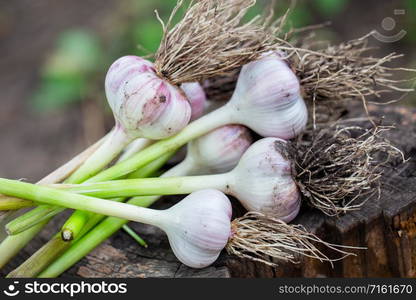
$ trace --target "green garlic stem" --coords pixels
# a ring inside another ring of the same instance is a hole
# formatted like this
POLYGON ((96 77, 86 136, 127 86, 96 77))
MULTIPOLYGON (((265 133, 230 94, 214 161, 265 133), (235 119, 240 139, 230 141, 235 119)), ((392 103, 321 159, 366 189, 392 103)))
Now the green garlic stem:
MULTIPOLYGON (((0 269, 23 248, 33 237, 37 235, 50 220, 46 218, 35 226, 18 235, 5 237, 7 238, 0 243, 0 269)), ((68 162, 51 173, 39 181, 38 184, 44 184, 57 183, 62 181, 72 173, 89 157, 98 149, 108 136, 108 133, 106 136, 76 156, 68 162)), ((4 196, 1 194, 0 198, 4 196)))
POLYGON ((171 137, 151 145, 138 153, 129 159, 125 160, 89 179, 85 182, 99 182, 106 181, 122 177, 130 173, 152 161, 164 154, 179 148, 188 142, 209 132, 219 127, 229 124, 236 123, 236 121, 233 117, 233 111, 229 105, 226 105, 210 113, 189 124, 187 127, 177 134, 171 137))
POLYGON ((111 131, 93 145, 92 145, 65 164, 54 171, 39 181, 38 184, 45 184, 62 182, 63 180, 67 179, 68 176, 74 172, 87 160, 94 154, 109 137, 113 131, 111 131))
MULTIPOLYGON (((91 176, 95 174, 113 160, 122 150, 131 139, 126 134, 120 127, 115 127, 110 133, 96 151, 64 182, 69 183, 80 183, 91 176)), ((12 234, 19 233, 47 219, 64 211, 66 209, 59 207, 53 207, 46 205, 40 205, 40 206, 17 218, 7 225, 7 230, 12 234)))
POLYGON ((141 151, 145 148, 155 142, 154 141, 144 138, 138 138, 128 145, 127 147, 121 155, 117 162, 120 162, 127 159, 131 157, 135 154, 141 151))
MULTIPOLYGON (((121 177, 126 174, 130 173, 152 161, 164 153, 174 150, 182 146, 191 140, 209 132, 214 129, 228 124, 239 123, 232 117, 234 116, 227 105, 208 114, 187 126, 187 127, 178 134, 164 141, 159 142, 142 151, 126 161, 100 173, 89 180, 92 182, 97 182, 121 177)), ((35 228, 31 228, 30 231, 35 232, 35 228)), ((26 238, 26 243, 32 238, 26 238)), ((2 245, 0 245, 0 255, 1 253, 2 245)), ((32 237, 38 233, 32 234, 32 237)), ((19 245, 16 241, 15 245, 19 245)))
MULTIPOLYGON (((71 247, 56 260, 51 264, 42 272, 37 276, 40 278, 53 278, 60 275, 89 253, 116 232, 124 225, 128 223, 128 220, 112 217, 107 217, 89 232, 81 238, 73 243, 71 247)), ((152 197, 139 197, 131 199, 126 203, 130 204, 145 207, 149 206, 159 199, 159 196, 154 196, 152 197)))
MULTIPOLYGON (((112 217, 108 217, 89 232, 71 245, 71 246, 67 251, 51 264, 42 272, 38 276, 42 278, 53 278, 60 275, 89 253, 121 228, 129 222, 126 220, 112 217)), ((160 177, 166 177, 183 176, 187 174, 193 167, 184 161, 167 171, 160 177)), ((146 197, 135 197, 130 199, 127 203, 144 207, 149 207, 161 197, 159 196, 150 196, 146 197)))
POLYGON ((46 220, 50 220, 52 217, 65 210, 65 208, 53 206, 43 205, 39 205, 41 206, 35 208, 20 216, 14 219, 5 225, 5 229, 9 235, 14 235, 19 234, 23 232, 40 223, 42 223, 46 220))
POLYGON ((24 248, 30 240, 39 233, 42 229, 49 221, 49 219, 44 221, 19 234, 11 236, 6 237, 1 244, 0 249, 0 269, 4 267, 12 258, 20 252, 20 250, 24 248))
MULTIPOLYGON (((64 241, 68 241, 76 238, 77 237, 88 220, 94 213, 83 211, 75 211, 72 215, 64 224, 61 229, 61 236, 64 241)), ((133 174, 130 174, 130 176, 134 176, 137 178, 144 178, 149 176, 162 167, 170 158, 175 152, 171 152, 164 155, 158 159, 148 164, 142 168, 138 170, 133 174)))
MULTIPOLYGON (((49 242, 44 245, 38 250, 28 259, 24 262, 18 267, 10 273, 9 273, 7 277, 12 278, 32 278, 36 276, 44 269, 69 248, 72 244, 72 242, 64 242, 61 238, 60 233, 57 233, 49 242)), ((83 228, 81 235, 85 234, 89 231, 96 225, 105 218, 105 216, 97 214, 91 217, 87 223, 83 228)), ((120 202, 123 201, 122 197, 117 199, 113 199, 111 200, 116 201, 120 202)))
POLYGON ((169 195, 188 194, 198 190, 210 188, 224 191, 229 180, 229 173, 223 174, 199 176, 167 177, 134 179, 119 180, 97 183, 92 183, 70 186, 63 186, 62 190, 74 193, 100 198, 128 197, 139 196, 164 195, 169 195))
POLYGON ((31 201, 13 197, 0 196, 0 211, 14 210, 18 210, 22 208, 25 208, 30 207, 35 205, 35 203, 31 201))
POLYGON ((166 216, 164 212, 135 206, 128 204, 115 202, 72 193, 56 189, 18 181, 0 178, 0 192, 6 195, 23 198, 51 205, 61 206, 69 208, 88 211, 100 214, 122 218, 133 221, 158 226, 163 222, 166 216))
MULTIPOLYGON (((29 258, 20 266, 11 273, 10 276, 21 277, 35 277, 58 257, 78 239, 85 235, 88 231, 101 221, 105 216, 82 211, 76 211, 70 219, 75 215, 81 212, 88 213, 88 222, 83 226, 81 231, 74 236, 74 240, 66 242, 60 237, 63 233, 62 231, 56 234, 54 238, 45 245, 29 258)), ((142 168, 142 171, 137 176, 142 175, 140 176, 148 177, 156 173, 174 153, 170 153, 149 164, 142 168)), ((123 201, 123 199, 111 199, 114 201, 123 201)))
POLYGON ((101 170, 111 162, 132 140, 120 126, 116 126, 112 133, 105 141, 96 152, 79 167, 65 182, 72 183, 82 183, 87 179, 93 176, 101 170))
POLYGON ((145 240, 144 240, 132 229, 126 224, 125 223, 122 227, 123 230, 129 235, 141 246, 147 248, 148 246, 145 240))
MULTIPOLYGON (((129 159, 125 160, 89 179, 85 182, 99 182, 122 177, 138 169, 155 160, 166 153, 176 150, 188 142, 217 128, 234 122, 233 113, 233 109, 228 105, 226 105, 210 113, 191 123, 179 133, 167 139, 163 140, 151 145, 129 159)), ((35 209, 41 213, 50 212, 45 208, 41 206, 35 209)), ((59 213, 64 209, 56 207, 55 214, 59 213)), ((32 223, 35 224, 37 220, 35 218, 32 223)), ((66 182, 73 183, 70 179, 66 182)), ((19 219, 15 222, 19 223, 19 219)), ((79 176, 73 175, 77 178, 79 176)))

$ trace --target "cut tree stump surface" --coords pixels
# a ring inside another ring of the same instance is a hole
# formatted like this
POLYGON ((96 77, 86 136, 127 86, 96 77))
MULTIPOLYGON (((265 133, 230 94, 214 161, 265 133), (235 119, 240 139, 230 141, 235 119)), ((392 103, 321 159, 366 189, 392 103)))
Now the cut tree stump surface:
MULTIPOLYGON (((395 124, 396 129, 390 131, 387 136, 409 159, 407 163, 394 166, 384 175, 381 198, 367 201, 361 209, 337 218, 328 217, 315 210, 304 208, 294 222, 301 224, 327 242, 346 245, 365 247, 368 250, 353 250, 356 255, 334 263, 334 268, 329 264, 306 258, 299 264, 282 263, 276 268, 229 256, 224 252, 213 266, 199 270, 189 268, 178 262, 170 249, 166 236, 157 228, 140 224, 130 224, 149 244, 148 248, 139 247, 126 233, 120 231, 68 271, 62 276, 101 277, 166 277, 170 278, 179 277, 320 277, 416 277, 416 119, 416 110, 399 106, 393 107, 370 107, 371 114, 380 117, 384 116, 384 125, 395 124)), ((64 218, 60 218, 38 238, 29 245, 2 273, 9 271, 46 241, 64 218)), ((178 199, 170 197, 157 204, 158 208, 168 207, 178 199)), ((359 115, 351 113, 352 118, 359 115)))

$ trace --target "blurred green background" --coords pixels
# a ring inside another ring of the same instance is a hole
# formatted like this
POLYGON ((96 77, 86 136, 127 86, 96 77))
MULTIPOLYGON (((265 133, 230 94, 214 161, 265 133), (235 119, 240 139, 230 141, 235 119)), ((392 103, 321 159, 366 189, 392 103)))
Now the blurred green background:
MULTIPOLYGON (((137 0, 129 0, 124 2, 125 6, 117 25, 119 29, 116 34, 100 37, 97 32, 92 31, 87 28, 75 28, 63 31, 57 39, 55 48, 46 59, 42 72, 42 80, 33 97, 33 107, 39 111, 48 111, 60 108, 74 102, 81 101, 85 95, 94 90, 96 82, 90 78, 100 74, 98 79, 101 84, 105 73, 105 67, 118 57, 128 53, 141 56, 149 55, 157 50, 161 37, 161 25, 156 19, 153 12, 156 8, 165 20, 176 3, 176 0, 155 0, 151 1, 137 0)), ((291 10, 288 23, 297 28, 329 21, 337 22, 338 18, 344 19, 343 13, 351 8, 352 1, 344 0, 316 0, 312 1, 300 1, 292 3, 288 1, 276 1, 276 15, 282 15, 291 4, 291 10)), ((416 42, 416 28, 415 24, 416 8, 416 1, 412 0, 397 2, 406 13, 400 16, 400 26, 409 30, 403 41, 397 41, 401 44, 416 42)), ((333 26, 329 26, 323 29, 318 30, 317 34, 321 39, 336 42, 343 41, 333 26)), ((259 1, 257 5, 251 9, 247 17, 249 18, 261 13, 268 1, 259 1)), ((354 31, 355 21, 345 19, 345 26, 350 26, 349 30, 354 31)), ((375 29, 380 24, 374 24, 375 29)))
MULTIPOLYGON (((54 0, 18 0, 14 1, 0 0, 0 93, 2 101, 0 112, 0 176, 36 179, 67 159, 76 152, 103 135, 113 124, 112 116, 106 105, 103 84, 106 71, 113 60, 127 54, 148 55, 156 51, 162 34, 161 26, 155 17, 154 10, 158 10, 165 21, 177 0, 94 0, 76 1, 54 0)), ((407 54, 397 62, 407 67, 416 67, 416 0, 384 0, 305 0, 291 1, 277 0, 276 11, 279 16, 292 6, 289 23, 295 27, 319 24, 330 21, 331 25, 316 32, 318 38, 336 43, 361 36, 375 29, 386 37, 396 36, 401 30, 406 32, 404 37, 393 43, 385 43, 371 38, 371 43, 378 48, 379 56, 394 52, 407 54), (390 28, 385 27, 387 17, 390 28)), ((257 5, 249 11, 249 17, 260 13, 270 0, 259 0, 257 5)), ((411 106, 416 104, 415 95, 409 95, 403 103, 411 106)))

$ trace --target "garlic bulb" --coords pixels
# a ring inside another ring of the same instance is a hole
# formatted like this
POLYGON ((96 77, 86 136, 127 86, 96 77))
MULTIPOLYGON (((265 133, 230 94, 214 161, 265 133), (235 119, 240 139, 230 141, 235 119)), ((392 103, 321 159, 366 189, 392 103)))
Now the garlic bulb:
MULTIPOLYGON (((206 105, 206 98, 205 93, 200 84, 196 82, 192 83, 185 83, 181 85, 181 88, 184 92, 190 104, 191 108, 191 121, 196 119, 203 115, 206 105)), ((119 161, 124 161, 153 143, 151 140, 144 138, 138 138, 128 145, 122 155, 120 156, 119 161)), ((183 155, 181 160, 183 159, 184 155, 183 155)))
POLYGON ((232 210, 230 201, 222 192, 215 190, 202 190, 193 193, 188 196, 171 208, 165 211, 167 217, 164 217, 162 222, 158 226, 165 231, 168 236, 171 247, 176 256, 181 262, 190 267, 197 268, 202 268, 208 266, 214 262, 226 245, 231 234, 231 220, 232 210))
POLYGON ((249 131, 246 127, 239 125, 227 125, 214 130, 207 134, 199 138, 188 143, 187 154, 184 160, 172 169, 173 172, 178 169, 187 171, 178 173, 183 174, 192 175, 197 175, 216 174, 228 172, 235 167, 244 153, 252 143, 253 141, 249 131))
POLYGON ((293 168, 292 163, 289 158, 284 155, 284 150, 285 141, 277 138, 265 138, 256 142, 245 152, 236 168, 229 173, 226 182, 228 191, 225 192, 236 197, 247 210, 258 212, 280 219, 285 222, 290 222, 299 212, 301 200, 301 196, 296 183, 293 177, 293 168))
POLYGON ((306 125, 308 116, 307 109, 300 92, 300 84, 298 79, 294 73, 283 59, 279 53, 270 53, 258 60, 245 65, 242 69, 238 79, 236 89, 228 105, 233 107, 234 117, 238 123, 246 125, 264 137, 277 137, 285 139, 290 139, 294 137, 302 131, 306 125))
POLYGON ((191 107, 183 91, 157 76, 152 63, 136 56, 125 56, 115 61, 109 69, 105 82, 105 88, 108 102, 113 112, 116 123, 113 131, 100 148, 77 170, 68 178, 67 182, 74 183, 80 183, 95 175, 107 165, 128 145, 137 138, 145 138, 153 140, 166 138, 175 134, 184 128, 189 122, 191 115, 191 107))
POLYGON ((108 71, 105 82, 105 89, 109 104, 112 109, 116 120, 126 132, 133 138, 143 137, 151 139, 162 139, 170 136, 178 132, 188 124, 191 114, 191 108, 183 91, 158 77, 151 63, 139 57, 133 56, 125 56, 115 61, 108 71))

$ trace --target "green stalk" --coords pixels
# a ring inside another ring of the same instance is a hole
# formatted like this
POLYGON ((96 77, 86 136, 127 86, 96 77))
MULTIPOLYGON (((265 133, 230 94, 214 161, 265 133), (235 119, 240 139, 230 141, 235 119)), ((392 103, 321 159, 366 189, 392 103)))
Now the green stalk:
MULTIPOLYGON (((73 241, 66 241, 61 238, 63 231, 58 233, 46 244, 41 248, 21 265, 11 273, 10 272, 9 277, 34 277, 64 252, 72 245, 74 241, 85 235, 88 231, 101 221, 105 216, 83 211, 77 211, 67 220, 73 220, 78 221, 79 214, 82 213, 80 217, 87 216, 85 225, 79 228, 80 232, 75 235, 75 240, 73 241)), ((159 170, 174 153, 169 153, 139 170, 135 174, 135 176, 140 176, 147 177, 152 175, 159 170)), ((111 200, 122 202, 125 198, 120 198, 111 200)), ((135 236, 136 240, 141 239, 136 234, 135 236)))
MULTIPOLYGON (((39 181, 38 184, 44 184, 57 183, 63 181, 86 161, 104 142, 112 132, 111 132, 105 136, 94 144, 90 146, 82 152, 60 167, 39 181)), ((34 204, 32 201, 4 196, 5 195, 0 195, 0 211, 7 210, 16 210, 22 208, 33 206, 34 204)), ((47 218, 41 218, 40 221, 41 221, 47 218)), ((51 210, 47 210, 46 213, 47 213, 51 210)))
MULTIPOLYGON (((41 205, 13 220, 7 225, 7 229, 10 235, 14 235, 24 231, 37 224, 64 211, 66 209, 62 207, 53 207, 46 205, 41 205)), ((88 220, 89 216, 88 212, 75 212, 73 217, 72 217, 64 224, 63 228, 68 230, 66 233, 62 232, 62 236, 64 240, 68 241, 74 238, 74 237, 82 228, 88 220)), ((174 153, 173 151, 162 156, 156 160, 146 165, 129 176, 129 178, 138 178, 147 177, 154 172, 163 166, 166 162, 174 153)), ((22 200, 32 203, 34 201, 22 200)))
MULTIPOLYGON (((119 178, 126 174, 128 174, 154 160, 163 154, 178 148, 184 145, 189 141, 207 133, 212 130, 227 124, 235 123, 239 123, 237 119, 233 117, 227 105, 210 113, 193 122, 178 134, 166 140, 157 143, 149 147, 127 160, 108 169, 89 179, 92 182, 97 182, 119 178)), ((2 246, 0 246, 0 254, 1 250, 2 246)))
POLYGON ((45 220, 44 222, 40 223, 21 233, 13 236, 9 236, 1 243, 0 252, 0 269, 4 267, 20 250, 24 248, 29 241, 41 231, 43 227, 47 224, 49 220, 45 220))
MULTIPOLYGON (((129 222, 126 220, 113 217, 107 217, 87 234, 72 244, 72 246, 62 255, 50 265, 45 270, 39 274, 38 278, 53 278, 60 275, 89 253, 125 225, 129 222)), ((148 207, 161 197, 157 196, 154 196, 152 197, 139 197, 133 198, 126 203, 144 207, 148 207)))
MULTIPOLYGON (((77 236, 81 231, 83 227, 91 216, 93 214, 88 212, 82 211, 76 211, 65 223, 62 227, 61 232, 62 239, 65 241, 71 240, 77 237, 77 236)), ((165 154, 156 160, 146 165, 134 173, 135 178, 144 178, 149 176, 162 167, 170 158, 175 152, 171 152, 166 154, 165 154)))
MULTIPOLYGON (((35 236, 39 233, 44 226, 48 223, 50 219, 44 219, 44 220, 22 233, 14 236, 9 236, 4 239, 0 245, 0 269, 23 248, 35 236)), ((75 170, 98 149, 107 137, 106 136, 85 150, 66 163, 39 181, 38 184, 47 184, 60 182, 66 178, 75 170)), ((0 195, 1 200, 2 199, 7 196, 0 195)))
MULTIPOLYGON (((37 208, 33 209, 22 215, 14 219, 7 224, 6 224, 5 228, 9 236, 10 235, 14 235, 19 234, 30 229, 31 227, 35 226, 40 223, 44 223, 47 220, 49 220, 56 215, 57 215, 57 211, 56 207, 47 206, 43 204, 41 211, 43 216, 39 217, 39 210, 37 208)), ((59 213, 66 209, 59 207, 59 213)))
MULTIPOLYGON (((7 275, 8 278, 31 278, 36 276, 45 268, 69 248, 72 244, 72 242, 63 242, 60 236, 60 233, 57 233, 48 243, 43 246, 37 251, 28 259, 18 267, 7 275)), ((89 231, 102 220, 106 217, 104 216, 95 214, 84 227, 81 236, 85 235, 89 231)), ((121 198, 116 199, 112 199, 112 201, 122 202, 125 199, 121 198)), ((26 230, 23 234, 27 232, 26 230)))
MULTIPOLYGON (((79 185, 75 185, 69 188, 64 184, 65 191, 100 198, 109 199, 119 197, 147 196, 156 195, 169 195, 188 194, 201 189, 211 188, 226 191, 227 177, 228 173, 225 174, 200 176, 168 177, 153 178, 120 180, 98 183, 92 183, 79 185)), ((73 239, 81 229, 83 225, 88 220, 90 213, 81 211, 77 211, 73 215, 64 225, 62 231, 62 238, 67 241, 73 239)), ((11 235, 21 232, 23 228, 27 228, 27 222, 24 218, 20 217, 13 220, 6 225, 7 232, 11 235)))
MULTIPOLYGON (((94 175, 100 170, 110 163, 122 150, 131 140, 122 129, 121 127, 116 126, 114 130, 109 135, 95 152, 64 182, 66 183, 77 184, 94 175)), ((50 217, 58 214, 65 210, 59 207, 53 207, 46 205, 41 205, 28 213, 18 218, 17 223, 22 224, 19 230, 14 232, 23 231, 40 222, 50 217)))
POLYGON ((87 160, 65 181, 68 183, 82 183, 87 179, 93 176, 101 170, 111 162, 132 140, 120 126, 116 125, 116 126, 112 133, 105 141, 95 153, 87 160))
MULTIPOLYGON (((39 275, 39 277, 54 277, 58 276, 90 252, 113 234, 125 225, 129 221, 112 217, 108 217, 93 229, 86 235, 76 242, 61 256, 39 275)), ((190 169, 188 164, 184 165, 182 162, 164 173, 161 177, 171 177, 184 175, 188 174, 190 169)), ((150 207, 154 202, 160 198, 160 196, 150 196, 148 197, 135 197, 130 199, 127 203, 144 207, 150 207)))
POLYGON ((101 182, 120 178, 136 170, 164 154, 179 148, 188 142, 205 134, 217 128, 228 124, 239 123, 237 119, 233 117, 232 108, 226 105, 206 115, 191 123, 179 133, 171 137, 153 144, 136 154, 131 158, 121 162, 112 167, 105 170, 93 177, 87 180, 86 182, 101 182))
POLYGON ((224 190, 229 180, 229 173, 224 174, 197 176, 167 177, 133 179, 119 180, 70 186, 63 186, 61 190, 78 194, 100 198, 107 199, 115 197, 129 197, 140 196, 163 195, 171 195, 188 194, 198 190, 210 188, 220 190, 224 190))
MULTIPOLYGON (((139 152, 129 159, 125 160, 89 179, 85 182, 100 182, 123 177, 168 153, 174 151, 184 145, 188 142, 209 132, 219 127, 233 123, 238 123, 238 121, 233 118, 232 109, 226 105, 210 113, 191 123, 179 133, 171 137, 151 145, 139 152)), ((64 209, 58 208, 52 213, 44 206, 39 206, 34 214, 39 214, 38 218, 31 218, 32 225, 42 219, 42 214, 58 214, 64 209)), ((15 223, 21 223, 18 219, 15 223)), ((30 223, 29 220, 25 220, 26 223, 30 223)))
POLYGON ((73 193, 57 189, 37 185, 14 180, 0 178, 0 192, 6 195, 23 198, 51 205, 61 206, 78 210, 84 210, 100 214, 122 218, 129 220, 153 225, 156 223, 160 223, 164 216, 163 212, 140 207, 124 203, 120 203, 111 201, 73 193))
POLYGON ((9 197, 3 196, 0 199, 0 211, 15 210, 20 210, 18 209, 30 207, 36 205, 31 201, 30 201, 13 197, 9 197))
POLYGON ((122 227, 123 230, 128 234, 141 246, 147 248, 148 246, 146 242, 132 229, 126 224, 125 223, 122 227))

